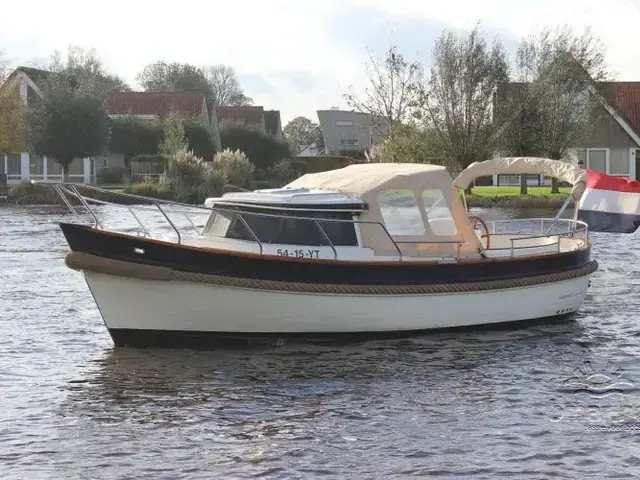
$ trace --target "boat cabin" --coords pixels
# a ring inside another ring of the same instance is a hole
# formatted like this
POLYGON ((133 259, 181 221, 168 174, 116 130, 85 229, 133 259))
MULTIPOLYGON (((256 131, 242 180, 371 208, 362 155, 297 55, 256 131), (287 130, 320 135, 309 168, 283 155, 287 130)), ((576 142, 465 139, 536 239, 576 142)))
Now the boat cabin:
POLYGON ((469 224, 465 210, 456 193, 450 176, 444 167, 419 164, 369 163, 352 165, 338 170, 305 175, 281 188, 229 193, 219 198, 208 198, 205 205, 214 209, 202 231, 203 238, 216 237, 221 244, 263 253, 308 258, 371 259, 411 259, 466 257, 481 257, 482 243, 469 224))

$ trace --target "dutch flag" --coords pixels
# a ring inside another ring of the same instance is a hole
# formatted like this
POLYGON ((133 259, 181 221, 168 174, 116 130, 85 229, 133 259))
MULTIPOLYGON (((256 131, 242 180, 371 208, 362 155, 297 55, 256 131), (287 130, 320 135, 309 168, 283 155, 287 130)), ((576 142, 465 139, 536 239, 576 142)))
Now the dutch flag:
POLYGON ((640 181, 634 181, 628 178, 616 177, 590 170, 586 170, 587 175, 586 182, 586 188, 578 205, 578 219, 587 223, 590 231, 616 233, 634 233, 640 225, 640 181))

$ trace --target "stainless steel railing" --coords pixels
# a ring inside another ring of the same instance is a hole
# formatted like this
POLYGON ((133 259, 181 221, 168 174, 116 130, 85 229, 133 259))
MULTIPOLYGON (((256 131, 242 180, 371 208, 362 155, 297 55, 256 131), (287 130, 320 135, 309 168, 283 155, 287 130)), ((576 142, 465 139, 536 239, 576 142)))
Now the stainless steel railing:
MULTIPOLYGON (((155 210, 159 212, 177 236, 177 243, 182 244, 184 234, 169 215, 170 208, 176 207, 189 211, 193 210, 209 215, 214 212, 227 213, 238 219, 258 245, 260 254, 264 254, 264 244, 243 216, 253 216, 283 218, 312 221, 323 239, 332 250, 334 259, 338 259, 338 251, 320 222, 345 223, 364 225, 374 225, 382 230, 393 246, 398 255, 398 260, 421 257, 402 254, 401 245, 423 244, 436 245, 455 245, 457 249, 452 259, 459 260, 462 242, 455 240, 423 241, 403 241, 395 239, 382 222, 347 219, 330 219, 308 216, 288 215, 284 213, 249 212, 218 206, 193 205, 169 200, 157 199, 121 192, 117 192, 86 184, 66 183, 58 182, 53 185, 65 204, 77 218, 82 219, 69 198, 76 198, 92 218, 95 228, 105 229, 90 204, 125 207, 136 221, 145 237, 151 237, 150 230, 133 210, 155 210), (124 204, 97 199, 80 193, 79 189, 84 189, 117 197, 144 202, 140 204, 124 204)), ((540 229, 530 235, 511 238, 509 247, 485 249, 488 251, 509 250, 512 257, 518 252, 533 248, 556 246, 560 251, 560 239, 564 237, 573 238, 580 235, 588 242, 588 228, 586 223, 574 219, 529 218, 486 221, 492 235, 522 235, 522 232, 500 232, 499 226, 512 225, 522 222, 538 224, 540 229), (557 237, 556 243, 541 245, 526 245, 516 246, 519 241, 557 237), (555 225, 567 225, 567 230, 551 234, 550 230, 555 225), (552 225, 545 231, 548 222, 552 225)), ((186 211, 181 212, 198 236, 204 235, 186 211)))

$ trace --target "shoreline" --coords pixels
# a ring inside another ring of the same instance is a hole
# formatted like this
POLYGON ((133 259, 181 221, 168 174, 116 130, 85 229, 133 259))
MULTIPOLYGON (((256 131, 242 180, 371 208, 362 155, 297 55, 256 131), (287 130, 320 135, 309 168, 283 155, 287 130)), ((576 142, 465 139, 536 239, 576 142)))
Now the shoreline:
POLYGON ((466 197, 466 203, 469 208, 509 208, 524 209, 529 208, 533 209, 542 208, 548 208, 559 209, 566 200, 567 196, 557 195, 559 196, 523 196, 519 195, 515 196, 497 196, 493 197, 487 196, 471 195, 466 197))
MULTIPOLYGON (((556 209, 560 208, 566 199, 566 196, 556 196, 552 197, 542 196, 498 196, 494 197, 486 196, 471 195, 466 197, 466 203, 469 208, 507 208, 522 209, 551 208, 556 209)), ((53 194, 43 193, 22 196, 9 194, 5 200, 0 200, 0 208, 4 207, 29 206, 66 206, 55 191, 53 194)), ((128 204, 128 202, 122 202, 122 206, 128 204)))

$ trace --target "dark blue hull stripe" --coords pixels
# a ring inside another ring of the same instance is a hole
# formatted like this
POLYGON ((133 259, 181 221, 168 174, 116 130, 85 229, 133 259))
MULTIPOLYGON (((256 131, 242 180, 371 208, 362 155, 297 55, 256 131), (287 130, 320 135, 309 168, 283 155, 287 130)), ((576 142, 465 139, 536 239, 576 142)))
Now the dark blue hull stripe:
POLYGON ((535 325, 569 320, 573 314, 562 314, 543 318, 454 327, 444 327, 428 329, 360 332, 292 333, 265 333, 257 334, 238 332, 171 331, 159 330, 110 329, 109 333, 115 346, 128 347, 192 348, 225 348, 246 347, 254 345, 280 345, 284 342, 325 343, 344 343, 414 337, 420 335, 434 334, 445 332, 464 332, 494 330, 511 330, 535 325))
POLYGON ((72 251, 86 253, 104 258, 145 265, 163 266, 177 271, 260 280, 339 285, 439 285, 519 279, 565 272, 587 266, 591 261, 589 248, 560 254, 524 258, 484 260, 451 264, 423 264, 404 262, 386 262, 297 261, 286 257, 266 258, 261 256, 192 247, 110 232, 74 224, 61 224, 62 230, 72 251))

